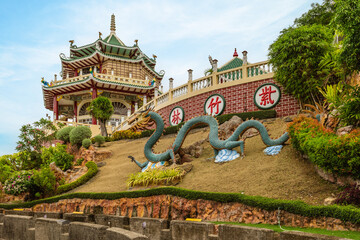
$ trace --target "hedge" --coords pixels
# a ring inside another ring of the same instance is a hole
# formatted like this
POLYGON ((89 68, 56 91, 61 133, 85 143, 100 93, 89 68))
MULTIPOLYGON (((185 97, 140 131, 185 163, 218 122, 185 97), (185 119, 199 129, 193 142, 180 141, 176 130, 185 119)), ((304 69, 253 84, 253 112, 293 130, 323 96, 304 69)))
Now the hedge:
POLYGON ((360 179, 360 130, 353 130, 351 133, 340 136, 338 136, 330 130, 326 129, 315 119, 308 118, 304 116, 298 116, 293 122, 289 124, 288 130, 293 147, 299 151, 306 154, 309 158, 309 160, 322 169, 340 176, 350 176, 356 179, 360 179))
POLYGON ((67 192, 81 185, 82 185, 88 181, 94 176, 97 174, 98 170, 97 164, 91 161, 90 161, 85 164, 85 165, 88 169, 87 173, 82 176, 75 181, 70 183, 59 186, 56 193, 59 194, 63 194, 61 193, 67 192))
MULTIPOLYGON (((216 117, 219 123, 220 124, 221 124, 229 120, 234 116, 238 116, 244 120, 252 118, 258 119, 275 118, 276 116, 276 111, 274 110, 260 110, 262 111, 246 112, 240 113, 236 113, 221 115, 216 117)), ((185 123, 186 122, 183 122, 175 126, 171 126, 164 129, 164 135, 173 134, 177 133, 180 129, 185 123)), ((140 138, 147 137, 151 136, 154 131, 154 129, 150 129, 152 130, 146 130, 141 132, 141 136, 138 137, 140 138)), ((207 124, 202 124, 195 127, 196 128, 200 128, 207 127, 207 124)), ((118 135, 120 131, 113 133, 118 135)))
POLYGON ((360 209, 352 206, 341 206, 337 205, 323 206, 319 206, 309 205, 301 201, 284 200, 280 200, 257 196, 249 196, 239 193, 226 193, 204 192, 196 191, 173 187, 161 187, 145 190, 120 192, 114 193, 70 193, 45 199, 37 200, 30 202, 11 204, 0 204, 0 208, 8 209, 19 208, 29 208, 42 203, 52 203, 57 202, 62 199, 71 199, 75 198, 86 199, 97 199, 114 200, 122 198, 132 198, 147 197, 161 195, 170 195, 184 198, 191 200, 201 199, 215 201, 223 203, 235 202, 270 211, 274 211, 280 209, 291 213, 309 217, 327 217, 336 218, 344 221, 348 221, 355 224, 360 224, 360 209))

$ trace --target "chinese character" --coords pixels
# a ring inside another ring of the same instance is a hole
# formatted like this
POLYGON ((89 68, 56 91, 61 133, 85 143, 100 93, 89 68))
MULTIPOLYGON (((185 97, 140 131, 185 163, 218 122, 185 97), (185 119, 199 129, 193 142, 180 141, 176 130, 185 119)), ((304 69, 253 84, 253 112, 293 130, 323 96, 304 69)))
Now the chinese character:
POLYGON ((217 95, 215 102, 214 99, 216 98, 211 98, 211 101, 208 107, 209 109, 210 107, 210 113, 212 116, 213 112, 213 110, 216 106, 216 110, 214 114, 218 114, 219 112, 219 104, 221 103, 221 99, 219 102, 219 98, 217 95))
POLYGON ((180 123, 178 122, 181 121, 179 109, 175 109, 177 110, 174 110, 172 117, 172 123, 176 124, 180 123))
POLYGON ((276 90, 271 91, 271 86, 268 87, 264 86, 266 87, 262 88, 262 93, 258 95, 261 96, 261 101, 260 105, 266 106, 266 105, 270 103, 271 104, 275 103, 273 102, 275 101, 271 99, 271 94, 276 92, 276 90))

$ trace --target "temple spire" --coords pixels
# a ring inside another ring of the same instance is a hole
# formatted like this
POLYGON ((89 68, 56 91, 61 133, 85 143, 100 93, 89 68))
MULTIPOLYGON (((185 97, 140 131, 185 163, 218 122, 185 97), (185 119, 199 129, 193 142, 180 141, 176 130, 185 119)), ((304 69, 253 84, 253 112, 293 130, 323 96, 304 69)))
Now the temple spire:
POLYGON ((233 56, 234 57, 238 57, 238 54, 236 48, 235 49, 233 56))
POLYGON ((111 33, 115 33, 116 29, 115 22, 115 16, 113 13, 111 16, 111 22, 110 29, 111 33))

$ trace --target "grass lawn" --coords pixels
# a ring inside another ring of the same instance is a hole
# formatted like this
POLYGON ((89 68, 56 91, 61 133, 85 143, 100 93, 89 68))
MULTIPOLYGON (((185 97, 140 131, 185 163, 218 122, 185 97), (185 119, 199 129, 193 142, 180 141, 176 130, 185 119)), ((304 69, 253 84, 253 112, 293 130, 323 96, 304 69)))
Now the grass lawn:
POLYGON ((351 239, 360 239, 360 232, 350 231, 331 231, 323 229, 313 228, 306 228, 292 227, 282 226, 282 230, 278 225, 262 224, 249 224, 234 222, 213 222, 211 223, 218 224, 227 224, 245 226, 270 229, 276 232, 289 231, 298 231, 317 234, 346 238, 351 239))

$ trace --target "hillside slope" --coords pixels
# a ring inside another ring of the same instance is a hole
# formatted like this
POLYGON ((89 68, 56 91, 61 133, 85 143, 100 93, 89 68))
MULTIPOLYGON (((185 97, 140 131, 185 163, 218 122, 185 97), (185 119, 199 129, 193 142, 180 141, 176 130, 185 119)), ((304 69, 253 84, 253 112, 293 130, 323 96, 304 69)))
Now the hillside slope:
MULTIPOLYGON (((260 135, 246 140, 245 147, 245 158, 239 158, 231 162, 223 164, 216 164, 212 161, 206 160, 213 155, 213 151, 208 142, 203 143, 205 148, 200 158, 194 158, 192 171, 186 175, 183 181, 176 186, 183 188, 204 191, 223 192, 242 192, 248 195, 258 195, 272 198, 300 200, 313 204, 322 204, 325 199, 338 191, 336 185, 326 182, 318 176, 309 162, 301 158, 288 141, 278 156, 266 156, 263 152, 266 146, 262 143, 260 135)), ((147 138, 135 140, 124 140, 105 144, 103 149, 113 151, 113 156, 106 160, 106 164, 93 179, 86 184, 74 190, 73 192, 110 192, 127 191, 126 180, 130 174, 141 170, 126 157, 131 155, 141 162, 145 161, 143 150, 147 138)), ((264 124, 269 128, 269 133, 275 138, 283 134, 286 130, 286 125, 280 118, 264 124)), ((184 147, 207 137, 209 128, 191 130, 184 143, 184 147)), ((173 142, 175 135, 162 136, 155 150, 159 152, 167 149, 173 142)))

